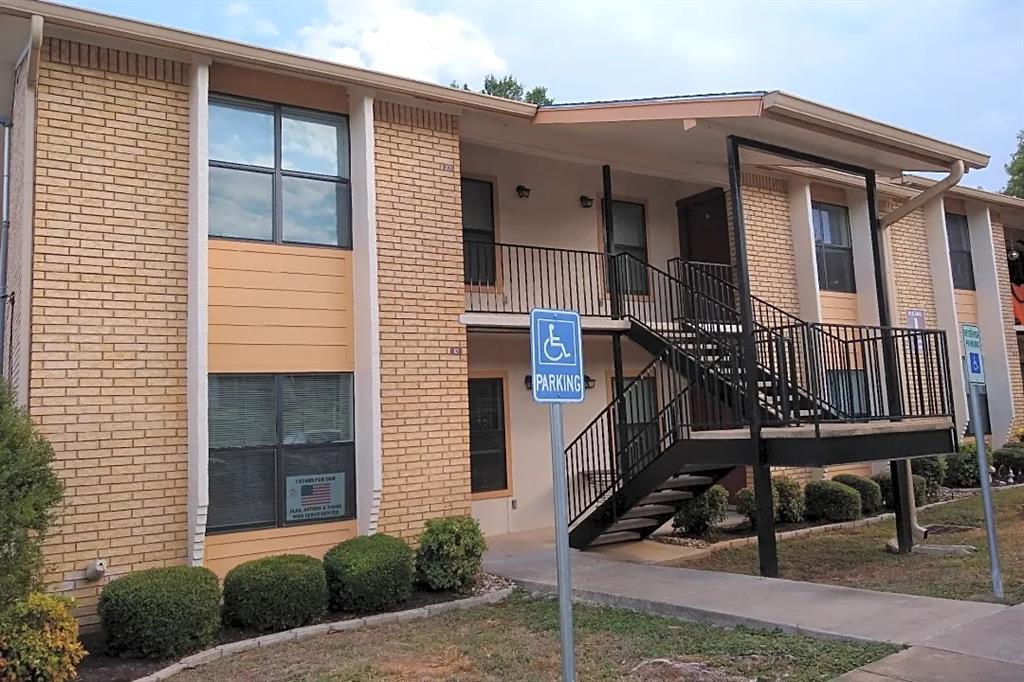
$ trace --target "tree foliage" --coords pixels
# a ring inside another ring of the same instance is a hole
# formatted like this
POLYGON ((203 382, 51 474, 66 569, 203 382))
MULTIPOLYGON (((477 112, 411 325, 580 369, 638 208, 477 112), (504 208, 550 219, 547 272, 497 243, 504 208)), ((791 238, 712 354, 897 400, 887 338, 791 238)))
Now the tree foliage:
POLYGON ((1003 193, 1020 198, 1024 198, 1024 128, 1017 134, 1017 147, 1009 162, 1004 168, 1009 177, 1003 193))
MULTIPOLYGON (((538 105, 551 105, 555 101, 549 96, 547 87, 538 85, 529 90, 512 75, 506 75, 499 78, 493 74, 485 76, 481 93, 516 101, 523 101, 538 105)), ((468 83, 460 83, 452 80, 449 87, 470 91, 468 83)))
POLYGON ((63 487, 50 467, 54 456, 51 445, 34 428, 26 413, 17 405, 10 387, 0 379, 0 608, 40 587, 43 564, 41 549, 48 530, 56 520, 57 508, 63 497, 63 487))

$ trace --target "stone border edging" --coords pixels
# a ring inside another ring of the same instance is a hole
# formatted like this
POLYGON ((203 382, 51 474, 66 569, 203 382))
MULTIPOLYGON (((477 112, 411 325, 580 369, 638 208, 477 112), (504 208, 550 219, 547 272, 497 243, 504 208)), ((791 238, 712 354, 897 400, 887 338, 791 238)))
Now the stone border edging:
POLYGON ((193 654, 151 674, 134 680, 134 682, 159 682, 184 671, 193 669, 222 658, 250 650, 324 634, 350 631, 380 625, 421 619, 451 611, 464 610, 483 605, 502 602, 512 594, 516 588, 508 587, 478 596, 444 602, 403 611, 378 614, 365 617, 311 625, 220 645, 208 650, 193 654))

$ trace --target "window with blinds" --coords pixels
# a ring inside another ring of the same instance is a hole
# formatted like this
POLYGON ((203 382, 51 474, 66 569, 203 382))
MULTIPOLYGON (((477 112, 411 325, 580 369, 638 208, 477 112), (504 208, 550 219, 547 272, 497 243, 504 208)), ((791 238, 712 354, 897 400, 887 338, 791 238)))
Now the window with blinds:
POLYGON ((508 488, 508 477, 506 453, 506 433, 503 380, 499 378, 471 378, 469 382, 470 459, 471 467, 471 488, 474 493, 504 490, 508 488))
POLYGON ((495 286, 496 280, 495 223, 493 193, 493 184, 487 181, 467 178, 461 178, 462 225, 464 245, 464 279, 466 284, 474 285, 495 286))
POLYGON ((619 259, 618 274, 619 280, 617 284, 621 293, 629 295, 644 295, 648 293, 649 287, 646 263, 648 263, 646 233, 646 210, 643 204, 618 200, 612 200, 612 240, 608 250, 608 254, 615 255, 626 253, 635 258, 619 259))
POLYGON ((856 291, 853 250, 848 207, 814 201, 812 205, 812 214, 815 242, 819 286, 820 290, 852 293, 856 291))
POLYGON ((209 495, 208 530, 212 532, 269 527, 352 518, 355 514, 353 376, 349 374, 237 375, 209 375, 209 495))
POLYGON ((967 216, 951 213, 945 214, 949 255, 954 289, 974 291, 976 287, 973 269, 973 261, 967 216))

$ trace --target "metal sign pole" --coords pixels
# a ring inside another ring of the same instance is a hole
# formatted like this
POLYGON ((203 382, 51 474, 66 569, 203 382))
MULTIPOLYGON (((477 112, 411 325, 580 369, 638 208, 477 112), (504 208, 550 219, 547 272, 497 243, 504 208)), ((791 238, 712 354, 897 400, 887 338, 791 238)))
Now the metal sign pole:
POLYGON ((981 420, 981 413, 978 383, 970 383, 970 421, 973 427, 977 449, 977 454, 986 526, 987 539, 990 561, 990 570, 994 596, 999 600, 1004 597, 1002 576, 998 553, 998 548, 993 503, 986 451, 986 445, 981 420))
POLYGON ((564 454, 563 422, 560 403, 549 403, 549 425, 551 444, 555 526, 556 558, 563 681, 572 682, 576 679, 573 628, 571 574, 568 527, 566 468, 564 454))

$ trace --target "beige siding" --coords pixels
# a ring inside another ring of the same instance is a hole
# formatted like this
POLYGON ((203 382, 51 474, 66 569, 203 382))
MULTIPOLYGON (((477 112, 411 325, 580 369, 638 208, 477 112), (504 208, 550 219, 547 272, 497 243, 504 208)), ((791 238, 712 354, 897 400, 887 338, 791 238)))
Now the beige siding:
POLYGON ((356 521, 343 521, 330 523, 317 523, 297 526, 208 535, 205 544, 204 564, 222 578, 232 568, 243 562, 262 557, 278 554, 306 554, 320 559, 334 545, 357 535, 356 521))
POLYGON ((90 559, 107 559, 108 576, 185 561, 187 476, 186 431, 186 263, 189 115, 185 65, 47 38, 39 74, 30 414, 55 447, 57 471, 66 486, 63 516, 46 548, 49 588, 78 598, 78 614, 91 623, 102 584, 84 580, 84 569, 90 559))
POLYGON ((855 324, 859 323, 858 298, 856 293, 821 291, 820 294, 822 321, 839 324, 855 324))
POLYGON ((209 246, 209 372, 267 372, 354 371, 353 331, 352 267, 351 252, 337 249, 290 246, 210 239, 209 246))
POLYGON ((967 290, 954 290, 957 318, 958 323, 963 324, 978 324, 978 312, 976 292, 967 290))

